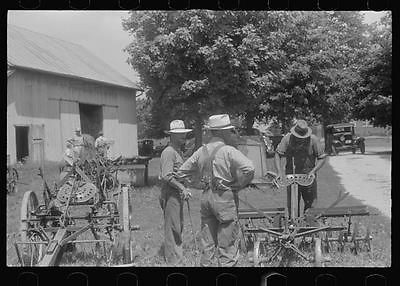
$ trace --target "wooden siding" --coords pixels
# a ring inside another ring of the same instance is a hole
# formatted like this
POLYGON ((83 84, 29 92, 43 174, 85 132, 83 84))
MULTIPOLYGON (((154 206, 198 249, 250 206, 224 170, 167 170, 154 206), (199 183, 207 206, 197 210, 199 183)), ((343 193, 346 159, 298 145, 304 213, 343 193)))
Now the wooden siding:
POLYGON ((137 139, 135 89, 117 88, 41 73, 22 70, 17 70, 14 74, 8 77, 7 88, 7 154, 11 155, 11 162, 15 162, 16 155, 15 144, 15 125, 44 125, 45 146, 46 160, 57 161, 62 158, 62 153, 65 147, 65 140, 71 137, 75 128, 80 126, 79 103, 103 105, 103 124, 105 136, 116 141, 112 151, 113 155, 133 156, 138 154, 137 139))

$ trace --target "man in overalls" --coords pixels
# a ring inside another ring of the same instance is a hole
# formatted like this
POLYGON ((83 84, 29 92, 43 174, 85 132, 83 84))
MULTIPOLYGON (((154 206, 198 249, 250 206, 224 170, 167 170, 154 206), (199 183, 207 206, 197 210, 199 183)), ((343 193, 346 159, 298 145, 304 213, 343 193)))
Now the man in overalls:
POLYGON ((202 179, 203 191, 201 201, 201 229, 200 238, 202 250, 200 266, 213 266, 213 258, 217 258, 219 266, 229 267, 237 265, 239 254, 239 229, 237 212, 238 204, 238 191, 250 183, 253 178, 255 170, 251 161, 242 153, 230 145, 235 145, 236 134, 227 114, 211 116, 206 127, 210 132, 211 138, 207 144, 199 148, 179 169, 177 177, 183 179, 192 177, 195 173, 199 173, 202 179))
MULTIPOLYGON (((312 130, 308 126, 306 121, 302 120, 298 120, 294 127, 291 128, 290 132, 284 136, 278 146, 275 153, 275 165, 277 169, 279 177, 285 177, 283 170, 281 161, 283 156, 286 157, 286 166, 285 168, 286 174, 293 174, 293 170, 297 174, 307 174, 310 176, 315 176, 313 183, 309 186, 298 186, 299 194, 303 198, 305 211, 313 206, 313 202, 317 199, 317 187, 316 172, 324 165, 326 155, 318 137, 312 134, 312 130), (294 164, 295 170, 292 169, 294 164)), ((291 198, 290 197, 290 187, 288 187, 288 209, 291 198)))
POLYGON ((176 265, 182 262, 183 253, 182 246, 183 218, 183 206, 184 200, 188 199, 191 195, 189 191, 174 178, 174 173, 176 173, 183 162, 182 153, 182 147, 185 143, 186 139, 186 134, 193 130, 189 129, 186 129, 182 120, 175 120, 170 123, 170 130, 164 132, 171 136, 169 146, 166 147, 161 154, 160 165, 160 178, 162 185, 160 199, 161 208, 164 210, 164 255, 166 262, 170 265, 176 265))

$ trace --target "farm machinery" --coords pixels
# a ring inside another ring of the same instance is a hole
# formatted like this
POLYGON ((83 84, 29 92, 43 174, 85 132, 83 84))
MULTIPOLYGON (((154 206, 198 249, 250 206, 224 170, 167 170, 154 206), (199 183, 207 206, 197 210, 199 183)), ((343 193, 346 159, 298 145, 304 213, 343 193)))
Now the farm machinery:
MULTIPOLYGON (((298 186, 308 186, 312 184, 315 178, 306 174, 289 174, 282 179, 272 172, 267 172, 264 184, 272 185, 274 189, 287 188, 286 207, 268 208, 259 209, 242 200, 250 209, 239 209, 239 216, 247 249, 251 250, 253 254, 250 258, 256 267, 269 266, 288 267, 293 265, 298 260, 307 262, 310 266, 323 267, 329 260, 329 253, 336 251, 343 252, 349 248, 355 255, 363 250, 371 251, 371 243, 372 237, 369 228, 361 229, 359 223, 354 221, 354 217, 368 216, 369 212, 365 206, 356 206, 336 207, 349 193, 339 194, 338 198, 327 208, 312 208, 302 211, 298 190, 298 186)), ((260 188, 260 182, 256 187, 260 188)))
POLYGON ((23 266, 53 266, 58 265, 63 254, 67 252, 73 252, 77 250, 76 245, 92 246, 93 257, 100 253, 103 260, 109 265, 120 264, 128 264, 132 262, 132 252, 131 231, 140 227, 131 225, 132 220, 130 202, 131 180, 120 173, 121 157, 111 161, 93 147, 93 142, 84 141, 84 147, 77 160, 66 166, 62 171, 59 182, 54 184, 51 190, 43 176, 43 170, 39 167, 39 174, 43 180, 43 203, 39 204, 38 197, 34 191, 28 191, 24 194, 21 205, 20 240, 14 244, 19 262, 23 266))

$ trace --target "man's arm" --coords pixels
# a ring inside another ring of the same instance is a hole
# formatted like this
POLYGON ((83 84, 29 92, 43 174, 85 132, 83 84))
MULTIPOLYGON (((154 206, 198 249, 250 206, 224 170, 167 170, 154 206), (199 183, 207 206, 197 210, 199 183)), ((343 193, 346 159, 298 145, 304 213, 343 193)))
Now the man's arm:
POLYGON ((191 155, 182 165, 179 169, 175 176, 178 180, 189 179, 193 176, 193 175, 198 169, 198 162, 201 148, 204 148, 202 147, 201 147, 191 155))
POLYGON ((161 170, 160 179, 175 189, 181 194, 186 188, 174 178, 174 171, 173 169, 175 160, 176 160, 174 151, 167 149, 162 152, 160 160, 161 166, 161 170))
POLYGON ((232 148, 232 149, 229 153, 230 158, 232 161, 238 172, 238 179, 236 183, 231 186, 230 187, 234 190, 239 190, 243 188, 249 184, 252 180, 254 177, 255 169, 253 164, 251 160, 246 157, 243 153, 238 150, 234 148, 232 148))
POLYGON ((313 150, 315 155, 317 159, 315 166, 308 174, 311 175, 315 175, 316 172, 324 165, 326 158, 326 154, 324 151, 323 145, 319 142, 318 138, 314 137, 316 138, 312 138, 313 150))
POLYGON ((290 135, 284 135, 286 136, 282 137, 281 141, 278 145, 275 152, 274 162, 278 173, 278 176, 282 178, 285 176, 284 171, 282 167, 282 162, 281 157, 284 156, 287 150, 287 148, 289 144, 290 135))

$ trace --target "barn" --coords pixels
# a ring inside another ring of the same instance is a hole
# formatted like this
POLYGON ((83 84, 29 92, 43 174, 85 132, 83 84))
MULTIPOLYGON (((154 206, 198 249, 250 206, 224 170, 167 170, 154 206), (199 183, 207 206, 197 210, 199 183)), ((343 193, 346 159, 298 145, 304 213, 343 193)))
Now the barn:
POLYGON ((136 109, 136 94, 139 89, 135 83, 126 78, 95 56, 79 45, 12 25, 8 25, 7 30, 7 150, 11 163, 27 158, 37 162, 44 152, 44 159, 50 161, 59 161, 62 157, 65 147, 66 140, 72 137, 76 128, 80 127, 83 133, 90 134, 96 138, 99 131, 103 129, 105 137, 115 141, 110 151, 111 156, 117 156, 132 157, 138 155, 136 109))

